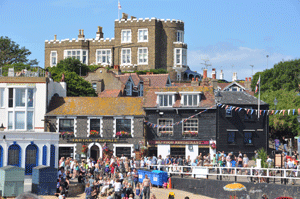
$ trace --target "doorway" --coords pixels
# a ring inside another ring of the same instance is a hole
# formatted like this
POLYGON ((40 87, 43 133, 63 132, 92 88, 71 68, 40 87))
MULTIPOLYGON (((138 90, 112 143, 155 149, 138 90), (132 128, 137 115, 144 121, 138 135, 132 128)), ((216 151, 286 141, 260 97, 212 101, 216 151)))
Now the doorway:
POLYGON ((94 159, 93 160, 97 161, 99 159, 100 155, 100 151, 98 146, 97 145, 93 145, 90 150, 90 157, 94 159))

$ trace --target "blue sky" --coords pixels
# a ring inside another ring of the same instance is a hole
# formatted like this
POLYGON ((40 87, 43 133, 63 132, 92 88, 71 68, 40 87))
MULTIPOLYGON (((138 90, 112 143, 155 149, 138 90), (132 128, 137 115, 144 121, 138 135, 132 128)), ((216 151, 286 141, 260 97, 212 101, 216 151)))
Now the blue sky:
MULTIPOLYGON (((188 64, 192 70, 196 70, 202 73, 203 59, 209 59, 212 66, 217 69, 217 78, 221 69, 225 72, 225 79, 230 80, 233 72, 237 72, 239 80, 252 75, 252 70, 250 65, 254 65, 254 72, 265 70, 268 62, 269 68, 280 61, 300 58, 298 55, 300 44, 300 0, 255 0, 249 1, 225 0, 120 0, 122 11, 138 18, 149 18, 154 17, 162 19, 177 19, 185 21, 185 41, 188 45, 188 64), (269 55, 268 61, 265 55, 269 55)), ((37 59, 42 67, 44 66, 44 41, 53 39, 56 33, 59 40, 69 38, 77 38, 79 28, 84 30, 86 38, 95 38, 97 26, 103 26, 104 38, 114 38, 114 20, 118 18, 118 0, 0 0, 0 36, 7 36, 17 43, 29 49, 32 53, 29 59, 37 59)))

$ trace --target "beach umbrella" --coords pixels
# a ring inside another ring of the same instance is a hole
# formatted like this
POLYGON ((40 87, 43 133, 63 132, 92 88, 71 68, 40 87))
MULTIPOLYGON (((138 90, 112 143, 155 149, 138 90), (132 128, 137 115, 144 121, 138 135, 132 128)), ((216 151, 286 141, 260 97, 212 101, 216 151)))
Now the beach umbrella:
POLYGON ((235 193, 235 197, 236 195, 236 191, 241 191, 245 190, 246 192, 246 187, 243 185, 239 183, 235 183, 231 184, 228 184, 222 188, 226 191, 234 191, 235 193))

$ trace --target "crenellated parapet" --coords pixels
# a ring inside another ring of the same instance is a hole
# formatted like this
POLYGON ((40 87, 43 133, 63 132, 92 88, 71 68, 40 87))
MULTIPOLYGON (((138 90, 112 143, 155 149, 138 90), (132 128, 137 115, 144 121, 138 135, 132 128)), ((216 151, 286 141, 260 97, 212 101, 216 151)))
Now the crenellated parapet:
POLYGON ((177 23, 182 24, 183 24, 185 23, 181 20, 171 19, 173 20, 169 19, 160 19, 153 17, 151 18, 142 18, 136 19, 138 18, 126 19, 119 19, 121 20, 116 19, 115 22, 116 23, 142 23, 154 21, 159 22, 168 23, 173 24, 171 23, 179 24, 177 23))

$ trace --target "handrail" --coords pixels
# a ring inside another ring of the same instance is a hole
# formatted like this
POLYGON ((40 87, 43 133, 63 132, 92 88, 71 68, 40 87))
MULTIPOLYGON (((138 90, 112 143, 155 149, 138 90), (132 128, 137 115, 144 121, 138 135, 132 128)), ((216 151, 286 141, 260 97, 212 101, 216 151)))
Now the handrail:
POLYGON ((195 176, 193 175, 214 176, 221 176, 244 177, 265 178, 286 179, 292 179, 296 180, 300 179, 300 176, 298 177, 294 175, 299 173, 300 172, 300 168, 291 169, 269 168, 246 167, 224 167, 202 166, 188 166, 168 165, 153 165, 149 166, 156 169, 153 170, 156 170, 162 168, 168 172, 168 174, 175 174, 188 175, 195 176), (198 173, 194 172, 198 169, 207 170, 207 173, 201 174, 203 173, 198 173), (234 171, 233 173, 228 173, 229 169, 234 171), (276 175, 277 172, 279 172, 280 176, 276 175), (241 170, 241 174, 237 173, 241 170), (276 174, 274 175, 269 175, 271 174, 276 174), (246 174, 242 174, 243 172, 246 174), (282 175, 281 177, 281 173, 282 171, 282 175))

